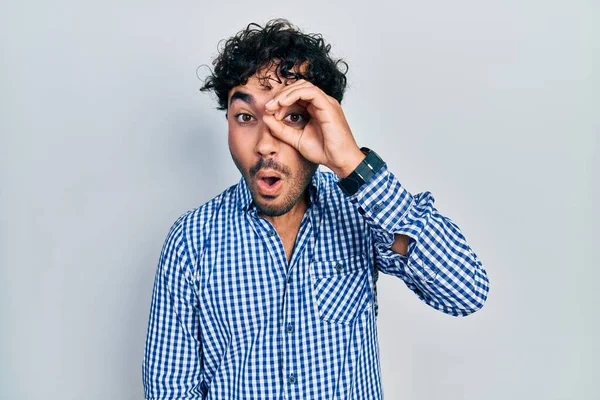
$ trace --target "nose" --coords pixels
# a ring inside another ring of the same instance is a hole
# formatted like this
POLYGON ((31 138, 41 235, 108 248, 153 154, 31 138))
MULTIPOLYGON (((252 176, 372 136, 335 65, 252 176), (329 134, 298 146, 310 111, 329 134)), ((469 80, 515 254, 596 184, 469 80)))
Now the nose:
POLYGON ((271 133, 270 129, 265 123, 261 123, 259 128, 258 139, 256 143, 255 149, 256 153, 260 155, 264 158, 273 157, 278 153, 279 149, 280 141, 275 137, 271 133))

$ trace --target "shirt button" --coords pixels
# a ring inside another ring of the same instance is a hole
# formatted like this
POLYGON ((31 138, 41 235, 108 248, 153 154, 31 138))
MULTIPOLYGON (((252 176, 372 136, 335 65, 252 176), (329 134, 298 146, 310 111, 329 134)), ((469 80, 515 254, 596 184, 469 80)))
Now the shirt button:
POLYGON ((373 212, 377 213, 378 212, 381 210, 381 206, 378 204, 376 204, 372 207, 373 211, 373 212))
POLYGON ((275 231, 274 230, 270 230, 268 233, 268 235, 272 237, 273 236, 275 235, 275 231))
POLYGON ((337 265, 336 263, 335 269, 339 272, 341 272, 343 268, 343 265, 339 263, 337 265))
POLYGON ((288 382, 291 384, 294 384, 296 382, 296 378, 294 374, 292 374, 294 373, 290 374, 288 378, 288 382))
POLYGON ((293 277, 289 276, 287 278, 287 283, 290 284, 292 280, 292 278, 293 277))
POLYGON ((292 333, 294 330, 294 328, 292 324, 288 324, 286 328, 287 333, 292 333))

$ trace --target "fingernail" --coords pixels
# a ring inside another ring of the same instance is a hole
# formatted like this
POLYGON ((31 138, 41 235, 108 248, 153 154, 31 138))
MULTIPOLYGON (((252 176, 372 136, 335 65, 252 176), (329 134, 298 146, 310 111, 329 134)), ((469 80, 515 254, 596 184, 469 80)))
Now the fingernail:
POLYGON ((274 104, 274 99, 271 99, 270 101, 266 103, 266 106, 270 106, 270 105, 274 104))

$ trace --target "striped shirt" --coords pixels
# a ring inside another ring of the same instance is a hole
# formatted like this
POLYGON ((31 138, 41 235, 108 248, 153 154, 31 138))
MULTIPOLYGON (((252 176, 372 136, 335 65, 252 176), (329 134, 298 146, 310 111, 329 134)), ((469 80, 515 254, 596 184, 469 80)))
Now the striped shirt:
POLYGON ((482 265, 455 224, 437 212, 430 192, 411 195, 384 165, 356 194, 347 198, 336 184, 337 176, 317 170, 309 187, 309 206, 302 220, 291 258, 288 264, 283 244, 273 226, 258 214, 244 179, 204 205, 181 216, 172 227, 162 250, 154 285, 143 366, 143 381, 146 399, 289 399, 382 399, 382 391, 377 333, 376 281, 379 272, 397 276, 426 304, 449 315, 466 316, 482 307, 488 294, 488 279, 482 265), (409 236, 411 240, 406 257, 389 249, 396 233, 409 236))

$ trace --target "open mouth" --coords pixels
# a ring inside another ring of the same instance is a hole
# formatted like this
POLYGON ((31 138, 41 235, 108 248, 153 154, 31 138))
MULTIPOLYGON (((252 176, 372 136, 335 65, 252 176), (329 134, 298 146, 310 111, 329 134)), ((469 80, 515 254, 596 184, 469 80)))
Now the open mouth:
POLYGON ((268 186, 272 186, 276 184, 281 179, 278 177, 272 176, 269 176, 261 178, 264 182, 266 182, 268 186))
POLYGON ((264 195, 273 196, 280 192, 283 181, 282 177, 278 173, 270 171, 262 171, 257 174, 256 179, 259 191, 264 195))

